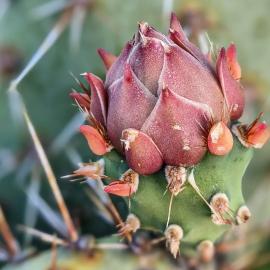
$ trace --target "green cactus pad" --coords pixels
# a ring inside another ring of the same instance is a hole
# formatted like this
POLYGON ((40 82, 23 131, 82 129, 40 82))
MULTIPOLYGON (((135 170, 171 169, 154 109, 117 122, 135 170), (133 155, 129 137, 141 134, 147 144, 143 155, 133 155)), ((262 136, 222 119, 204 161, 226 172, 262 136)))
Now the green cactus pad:
MULTIPOLYGON (((230 208, 234 211, 234 216, 239 207, 244 204, 242 192, 242 178, 247 167, 252 157, 252 150, 243 147, 235 137, 233 150, 227 156, 214 156, 209 153, 205 156, 201 163, 195 167, 194 172, 195 179, 198 186, 205 199, 209 201, 214 194, 221 192, 226 194, 230 201, 230 208)), ((183 228, 184 234, 183 243, 194 244, 206 239, 214 241, 218 239, 227 229, 228 231, 230 225, 216 225, 211 222, 211 211, 194 190, 189 183, 186 183, 186 188, 174 198, 172 208, 170 224, 178 224, 183 228)), ((168 213, 168 208, 171 195, 168 191, 164 196, 167 184, 163 169, 161 172, 148 176, 141 176, 138 190, 131 200, 131 207, 130 211, 139 217, 143 228, 164 231, 166 224, 168 213)), ((116 152, 112 152, 105 157, 106 165, 106 174, 118 178, 127 167, 121 157, 116 152)))

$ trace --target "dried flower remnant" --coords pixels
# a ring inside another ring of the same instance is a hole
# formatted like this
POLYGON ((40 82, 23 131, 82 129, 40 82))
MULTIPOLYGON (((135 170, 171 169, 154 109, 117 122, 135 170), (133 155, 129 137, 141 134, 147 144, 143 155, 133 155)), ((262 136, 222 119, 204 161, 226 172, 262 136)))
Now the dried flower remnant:
POLYGON ((129 197, 137 191, 139 183, 139 175, 135 172, 133 170, 129 169, 121 176, 120 180, 114 181, 109 184, 106 187, 105 185, 104 191, 108 193, 123 197, 129 197))
POLYGON ((228 198, 226 194, 224 193, 216 193, 212 198, 210 202, 210 204, 214 210, 216 212, 212 214, 211 218, 213 223, 217 225, 232 224, 233 222, 232 217, 230 211, 229 203, 230 203, 228 198), (225 215, 229 216, 229 218, 227 217, 225 217, 225 215))
POLYGON ((249 208, 246 206, 244 205, 240 207, 237 212, 236 219, 239 225, 245 223, 247 223, 251 216, 251 214, 249 208))
POLYGON ((180 242, 184 235, 183 230, 179 225, 172 224, 166 229, 165 234, 166 241, 166 245, 168 249, 173 256, 175 259, 179 253, 180 243, 180 242))
POLYGON ((205 262, 203 263, 207 263, 211 261, 212 261, 215 253, 215 248, 213 242, 209 240, 205 240, 201 242, 200 243, 197 248, 198 253, 200 261, 205 262))
POLYGON ((260 119, 262 115, 262 113, 260 113, 258 117, 249 125, 242 124, 238 124, 233 126, 233 131, 240 141, 244 146, 249 148, 250 147, 256 148, 258 149, 263 147, 265 143, 269 140, 270 136, 270 131, 269 126, 265 123, 267 122, 260 122, 260 119))
POLYGON ((84 179, 88 178, 96 180, 101 180, 102 178, 106 178, 106 176, 104 174, 104 160, 102 159, 98 160, 100 161, 86 163, 78 164, 81 166, 76 170, 72 172, 74 173, 62 177, 63 179, 70 178, 72 182, 73 181, 84 179))
POLYGON ((183 186, 186 182, 187 178, 187 172, 186 168, 179 166, 178 167, 174 166, 166 166, 165 169, 165 173, 166 179, 168 183, 168 190, 175 196, 176 196, 184 189, 183 186))
POLYGON ((223 214, 227 212, 228 212, 229 208, 229 200, 226 194, 224 193, 216 193, 212 198, 210 204, 216 212, 221 213, 219 214, 223 214))
POLYGON ((119 234, 122 236, 127 234, 128 233, 134 233, 140 228, 141 224, 139 219, 136 215, 132 214, 129 214, 127 217, 126 222, 125 220, 125 225, 119 230, 119 234))

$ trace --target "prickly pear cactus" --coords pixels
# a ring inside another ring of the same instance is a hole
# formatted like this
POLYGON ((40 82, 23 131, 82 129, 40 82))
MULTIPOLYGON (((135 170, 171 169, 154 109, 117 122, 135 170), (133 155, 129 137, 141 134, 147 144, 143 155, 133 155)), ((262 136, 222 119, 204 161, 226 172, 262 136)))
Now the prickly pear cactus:
POLYGON ((241 69, 237 60, 236 47, 232 43, 227 49, 222 48, 217 52, 209 51, 207 56, 188 40, 175 14, 172 14, 168 37, 162 34, 144 22, 139 24, 138 33, 126 44, 118 58, 103 49, 98 50, 107 70, 105 83, 94 74, 84 73, 85 78, 92 90, 83 87, 85 93, 72 93, 71 97, 86 114, 89 125, 83 125, 80 129, 93 153, 99 156, 104 156, 105 168, 100 169, 101 163, 88 164, 73 172, 75 176, 91 177, 97 180, 105 179, 107 184, 103 189, 107 193, 126 198, 130 213, 120 231, 123 236, 135 232, 140 228, 158 231, 164 234, 166 245, 175 258, 178 254, 180 242, 189 246, 194 246, 204 241, 215 241, 231 226, 247 222, 251 215, 244 203, 241 188, 243 174, 252 156, 252 148, 261 148, 269 137, 269 129, 265 123, 260 121, 260 116, 248 126, 238 122, 244 111, 244 90, 241 85, 241 69))

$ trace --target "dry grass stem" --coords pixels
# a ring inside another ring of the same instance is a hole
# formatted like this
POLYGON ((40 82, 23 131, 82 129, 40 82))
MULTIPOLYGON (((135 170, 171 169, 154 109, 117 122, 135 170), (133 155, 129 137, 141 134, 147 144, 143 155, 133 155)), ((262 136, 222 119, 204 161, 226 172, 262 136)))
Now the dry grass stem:
POLYGON ((0 207, 0 231, 3 238, 6 244, 7 249, 11 257, 15 256, 19 251, 19 247, 15 238, 12 233, 4 215, 1 205, 0 207))

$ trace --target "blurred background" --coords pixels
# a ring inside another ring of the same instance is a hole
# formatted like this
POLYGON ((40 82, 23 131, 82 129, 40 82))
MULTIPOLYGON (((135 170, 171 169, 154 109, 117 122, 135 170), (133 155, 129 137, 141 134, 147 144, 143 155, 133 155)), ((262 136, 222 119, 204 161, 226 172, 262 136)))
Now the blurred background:
MULTIPOLYGON (((72 216, 83 234, 92 234, 98 237, 109 235, 114 231, 113 226, 102 217, 89 198, 84 186, 60 180, 61 176, 69 174, 81 160, 88 161, 90 157, 82 137, 77 134, 78 127, 83 120, 76 107, 72 105, 69 94, 72 88, 79 89, 73 77, 79 77, 84 71, 91 71, 104 79, 104 67, 95 50, 101 47, 118 55, 125 42, 131 38, 139 21, 146 21, 163 32, 167 32, 170 12, 175 11, 190 39, 204 49, 210 40, 216 47, 227 46, 232 41, 237 45, 239 60, 243 71, 242 82, 245 88, 248 105, 242 121, 251 122, 260 111, 264 111, 264 119, 270 123, 270 75, 269 71, 270 55, 270 0, 264 0, 219 0, 147 0, 126 1, 116 0, 0 0, 0 203, 12 230, 22 246, 28 246, 35 241, 17 230, 17 224, 25 224, 50 233, 55 230, 50 223, 58 218, 55 201, 47 182, 23 119, 18 96, 8 89, 12 80, 21 72, 33 56, 46 37, 49 37, 44 45, 51 45, 50 49, 20 82, 17 87, 22 96, 34 124, 50 160, 62 192, 72 216)), ((222 256, 239 268, 225 268, 226 269, 270 269, 270 143, 260 151, 255 151, 254 158, 247 171, 243 181, 243 192, 252 213, 252 219, 249 225, 241 231, 240 243, 233 243, 222 256)), ((233 233, 223 241, 230 241, 236 237, 233 233)), ((120 200, 117 207, 124 209, 124 204, 120 200)), ((41 249, 49 247, 38 242, 41 249)))

